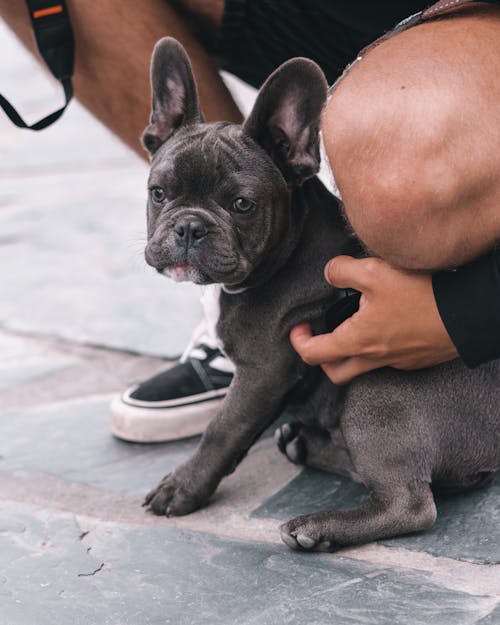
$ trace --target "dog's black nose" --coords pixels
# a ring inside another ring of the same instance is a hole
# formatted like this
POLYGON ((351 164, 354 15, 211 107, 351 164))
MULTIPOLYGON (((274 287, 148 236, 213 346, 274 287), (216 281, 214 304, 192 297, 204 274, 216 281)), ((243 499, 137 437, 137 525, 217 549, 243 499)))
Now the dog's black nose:
POLYGON ((200 240, 208 234, 208 230, 205 224, 199 219, 191 216, 187 216, 182 218, 175 224, 174 229, 176 240, 178 244, 189 247, 193 245, 195 242, 200 240))

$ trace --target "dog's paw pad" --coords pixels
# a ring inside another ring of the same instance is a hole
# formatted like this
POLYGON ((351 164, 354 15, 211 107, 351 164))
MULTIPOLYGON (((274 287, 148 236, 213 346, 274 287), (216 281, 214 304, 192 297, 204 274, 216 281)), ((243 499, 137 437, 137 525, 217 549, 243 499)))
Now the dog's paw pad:
MULTIPOLYGON (((276 444, 282 453, 284 453, 283 445, 284 437, 283 432, 283 428, 286 426, 280 426, 275 430, 274 435, 274 440, 276 444)), ((284 424, 287 425, 289 424, 284 424)))
POLYGON ((316 546, 316 541, 312 538, 304 534, 303 534, 298 533, 296 537, 296 540, 299 545, 305 549, 311 549, 316 546))
POLYGON ((286 530, 281 529, 281 537, 284 543, 289 547, 295 550, 301 550, 310 551, 314 550, 317 544, 316 540, 310 537, 305 534, 300 533, 298 534, 290 533, 286 530))
POLYGON ((287 456, 290 461, 296 464, 305 464, 306 456, 306 447, 305 442, 300 435, 301 425, 297 422, 283 424, 275 431, 274 438, 279 449, 283 454, 287 456))
POLYGON ((331 552, 337 550, 342 547, 333 541, 322 536, 319 532, 315 532, 311 527, 308 531, 298 523, 299 518, 284 524, 280 527, 281 537, 284 543, 289 547, 295 550, 321 552, 331 552))
POLYGON ((157 515, 164 516, 179 516, 188 514, 202 506, 205 500, 202 496, 194 494, 187 489, 183 480, 178 478, 176 474, 173 473, 168 475, 152 490, 146 496, 143 505, 150 511, 157 515))
POLYGON ((306 452, 304 440, 299 436, 296 437, 286 445, 285 454, 292 463, 301 465, 305 464, 306 456, 306 452))
POLYGON ((299 546, 295 538, 290 534, 282 530, 281 533, 281 537, 284 543, 289 547, 293 549, 297 549, 300 547, 299 546))
POLYGON ((283 454, 287 453, 286 452, 286 444, 295 436, 294 429, 291 424, 285 423, 276 429, 274 435, 274 439, 278 447, 283 454))
POLYGON ((173 495, 173 489, 166 486, 161 483, 159 485, 148 493, 142 505, 152 512, 157 515, 164 515, 169 516, 167 512, 168 507, 173 495))

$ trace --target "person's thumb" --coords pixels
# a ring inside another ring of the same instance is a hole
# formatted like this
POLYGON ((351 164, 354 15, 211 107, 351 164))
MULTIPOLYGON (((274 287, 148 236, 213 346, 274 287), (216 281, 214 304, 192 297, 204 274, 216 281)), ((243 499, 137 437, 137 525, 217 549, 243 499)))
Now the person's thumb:
POLYGON ((369 289, 371 271, 368 270, 367 263, 372 263, 377 259, 358 259, 348 256, 337 256, 328 262, 324 271, 325 278, 328 283, 338 288, 352 288, 364 292, 369 289))

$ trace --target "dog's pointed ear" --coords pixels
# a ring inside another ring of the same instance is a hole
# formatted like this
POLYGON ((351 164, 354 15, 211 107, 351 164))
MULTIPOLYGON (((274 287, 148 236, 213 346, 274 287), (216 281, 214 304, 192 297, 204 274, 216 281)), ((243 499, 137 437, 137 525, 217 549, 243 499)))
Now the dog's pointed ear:
POLYGON ((265 82, 258 95, 253 109, 243 127, 244 131, 267 151, 289 184, 293 186, 299 185, 318 171, 320 162, 319 145, 319 128, 320 116, 326 100, 327 92, 327 83, 323 72, 313 61, 303 58, 295 58, 281 65, 265 82))
POLYGON ((164 142, 179 128, 184 125, 204 121, 199 106, 197 90, 190 61, 182 45, 176 40, 170 37, 165 37, 156 44, 153 53, 151 67, 152 105, 150 124, 145 130, 142 137, 143 144, 152 156, 164 142))

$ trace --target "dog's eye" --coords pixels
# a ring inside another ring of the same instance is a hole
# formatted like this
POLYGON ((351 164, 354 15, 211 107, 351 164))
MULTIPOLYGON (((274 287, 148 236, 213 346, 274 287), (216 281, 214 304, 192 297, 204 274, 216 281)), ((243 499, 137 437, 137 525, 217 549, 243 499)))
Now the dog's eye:
POLYGON ((255 206, 254 202, 246 198, 242 197, 237 197, 233 202, 232 206, 232 210, 239 213, 247 213, 251 211, 255 206))
POLYGON ((163 202, 165 198, 165 192, 163 188, 156 186, 151 189, 151 196, 154 202, 159 203, 163 202))

